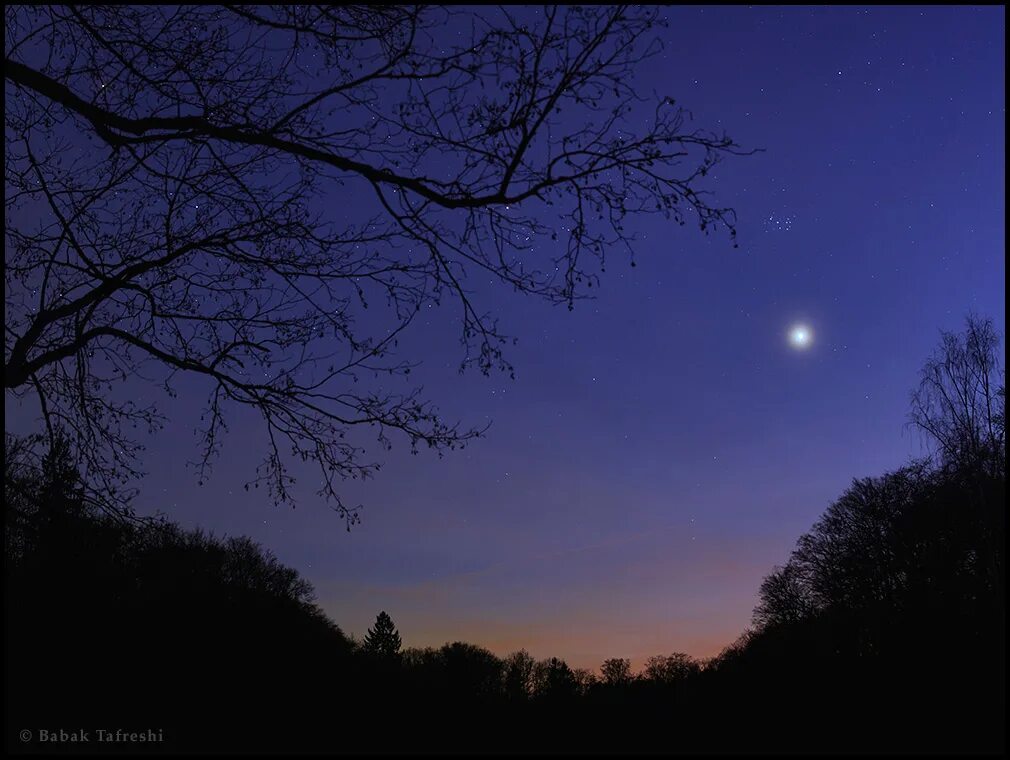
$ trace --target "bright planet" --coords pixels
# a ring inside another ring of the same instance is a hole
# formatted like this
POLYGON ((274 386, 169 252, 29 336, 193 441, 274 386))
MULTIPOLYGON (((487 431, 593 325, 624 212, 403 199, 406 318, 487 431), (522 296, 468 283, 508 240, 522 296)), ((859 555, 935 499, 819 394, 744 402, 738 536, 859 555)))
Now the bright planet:
POLYGON ((813 334, 812 330, 809 326, 802 324, 798 324, 791 327, 789 331, 789 341, 792 347, 798 350, 805 350, 811 346, 813 338, 813 334))

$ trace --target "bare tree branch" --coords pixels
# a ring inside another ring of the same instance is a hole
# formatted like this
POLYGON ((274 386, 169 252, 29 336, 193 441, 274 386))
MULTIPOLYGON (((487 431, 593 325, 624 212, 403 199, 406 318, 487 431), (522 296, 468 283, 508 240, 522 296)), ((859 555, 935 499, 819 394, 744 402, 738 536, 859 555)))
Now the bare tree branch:
POLYGON ((247 407, 260 413, 266 433, 266 456, 249 486, 266 485, 278 501, 292 501, 290 461, 318 463, 322 494, 350 524, 358 514, 338 496, 339 479, 370 476, 378 467, 351 430, 373 426, 384 449, 397 434, 440 451, 463 445, 482 431, 446 423, 417 390, 385 390, 376 378, 387 376, 394 389, 415 365, 394 355, 421 307, 448 299, 458 302, 464 368, 512 372, 503 350, 510 341, 469 291, 468 278, 481 271, 516 290, 571 307, 597 282, 607 254, 633 256, 633 234, 624 228, 629 215, 660 213, 673 221, 735 234, 733 212, 709 203, 704 178, 724 155, 745 153, 729 137, 687 127, 691 116, 669 97, 636 93, 633 73, 661 48, 650 33, 660 24, 659 9, 603 6, 467 10, 413 6, 94 6, 8 6, 5 43, 6 308, 4 381, 8 394, 37 396, 48 426, 71 434, 93 487, 122 509, 141 470, 133 428, 156 430, 164 420, 153 401, 124 402, 126 388, 158 387, 171 397, 181 376, 200 378, 207 390, 197 465, 202 480, 215 460, 231 408, 247 407), (367 216, 350 220, 320 201, 331 193, 354 193, 367 216))

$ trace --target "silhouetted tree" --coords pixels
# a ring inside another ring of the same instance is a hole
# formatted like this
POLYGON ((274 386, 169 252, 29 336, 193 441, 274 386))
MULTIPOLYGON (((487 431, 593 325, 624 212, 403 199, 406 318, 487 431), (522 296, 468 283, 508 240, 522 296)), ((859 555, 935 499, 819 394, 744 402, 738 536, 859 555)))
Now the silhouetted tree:
POLYGON ((536 661, 524 648, 508 655, 503 662, 503 670, 504 690, 507 697, 516 700, 524 700, 530 697, 534 689, 534 678, 536 666, 536 661))
POLYGON ((381 611, 377 616, 375 623, 372 627, 368 629, 363 641, 363 648, 367 653, 388 658, 396 657, 399 653, 401 648, 401 638, 391 618, 385 611, 381 611))
POLYGON ((585 668, 576 668, 571 671, 575 685, 575 690, 577 695, 583 696, 589 693, 599 682, 598 676, 590 670, 585 668))
POLYGON ((538 662, 534 670, 535 695, 539 698, 551 701, 562 701, 575 696, 578 692, 578 686, 572 670, 565 661, 558 658, 554 657, 538 662))
POLYGON ((399 380, 361 390, 358 379, 409 374, 412 364, 393 353, 420 309, 450 299, 459 311, 464 368, 511 371, 502 349, 509 339, 470 297, 466 276, 483 273, 516 290, 570 306, 596 283, 606 254, 632 256, 628 217, 649 212, 734 233, 733 213, 710 203, 701 183, 722 155, 741 152, 727 136, 688 127, 689 114, 666 95, 643 96, 633 74, 661 50, 651 33, 662 11, 650 6, 560 6, 543 9, 462 9, 416 6, 216 6, 198 5, 10 5, 5 10, 5 388, 16 396, 34 395, 48 428, 63 427, 72 438, 95 496, 121 510, 140 471, 134 428, 157 430, 165 419, 138 384, 173 395, 181 377, 207 401, 199 426, 198 476, 202 482, 219 452, 227 419, 236 406, 254 409, 265 426, 265 455, 246 487, 265 485, 277 501, 292 501, 290 461, 317 462, 323 497, 351 523, 357 511, 341 502, 336 483, 377 471, 356 431, 373 429, 383 450, 395 435, 441 451, 463 445, 480 431, 446 423, 435 408, 399 380), (315 210, 330 192, 354 193, 357 219, 315 210), (386 308, 378 318, 360 319, 368 306, 386 308))
POLYGON ((759 603, 754 614, 754 623, 759 628, 797 623, 830 609, 865 610, 872 606, 881 611, 894 608, 923 560, 911 542, 910 521, 914 511, 930 499, 933 478, 921 462, 877 478, 856 479, 852 485, 799 540, 790 560, 784 567, 778 568, 762 583, 759 603))
POLYGON ((617 686, 624 685, 630 682, 632 678, 630 659, 612 658, 604 661, 601 667, 602 682, 607 685, 612 686, 617 686))

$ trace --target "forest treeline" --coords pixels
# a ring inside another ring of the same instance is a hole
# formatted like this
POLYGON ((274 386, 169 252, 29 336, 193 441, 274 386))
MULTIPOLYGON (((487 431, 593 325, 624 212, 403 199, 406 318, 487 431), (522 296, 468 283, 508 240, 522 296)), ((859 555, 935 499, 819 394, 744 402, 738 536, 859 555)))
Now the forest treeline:
POLYGON ((5 437, 5 531, 7 743, 22 751, 46 747, 16 740, 20 728, 97 727, 164 730, 165 750, 309 751, 720 752, 808 751, 999 752, 1004 748, 1005 666, 1004 632, 1005 402, 997 336, 990 322, 970 317, 965 333, 947 335, 926 364, 912 400, 911 422, 930 436, 936 455, 881 476, 855 480, 798 542, 787 562, 764 578, 751 628, 718 656, 705 662, 677 653, 652 657, 638 674, 619 656, 605 661, 597 672, 572 668, 560 658, 537 660, 524 650, 500 657, 479 646, 458 641, 439 648, 404 648, 393 619, 383 611, 362 641, 347 636, 314 603, 310 584, 248 538, 218 538, 164 521, 130 521, 90 503, 65 441, 5 437))

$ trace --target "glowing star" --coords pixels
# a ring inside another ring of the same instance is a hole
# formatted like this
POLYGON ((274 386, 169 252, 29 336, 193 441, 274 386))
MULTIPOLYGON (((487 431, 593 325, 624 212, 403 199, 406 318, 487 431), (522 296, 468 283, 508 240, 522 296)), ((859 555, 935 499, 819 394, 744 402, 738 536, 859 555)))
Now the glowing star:
POLYGON ((794 349, 803 350, 809 348, 812 343, 813 337, 813 333, 810 327, 802 324, 797 324, 790 328, 789 333, 789 342, 794 349))

